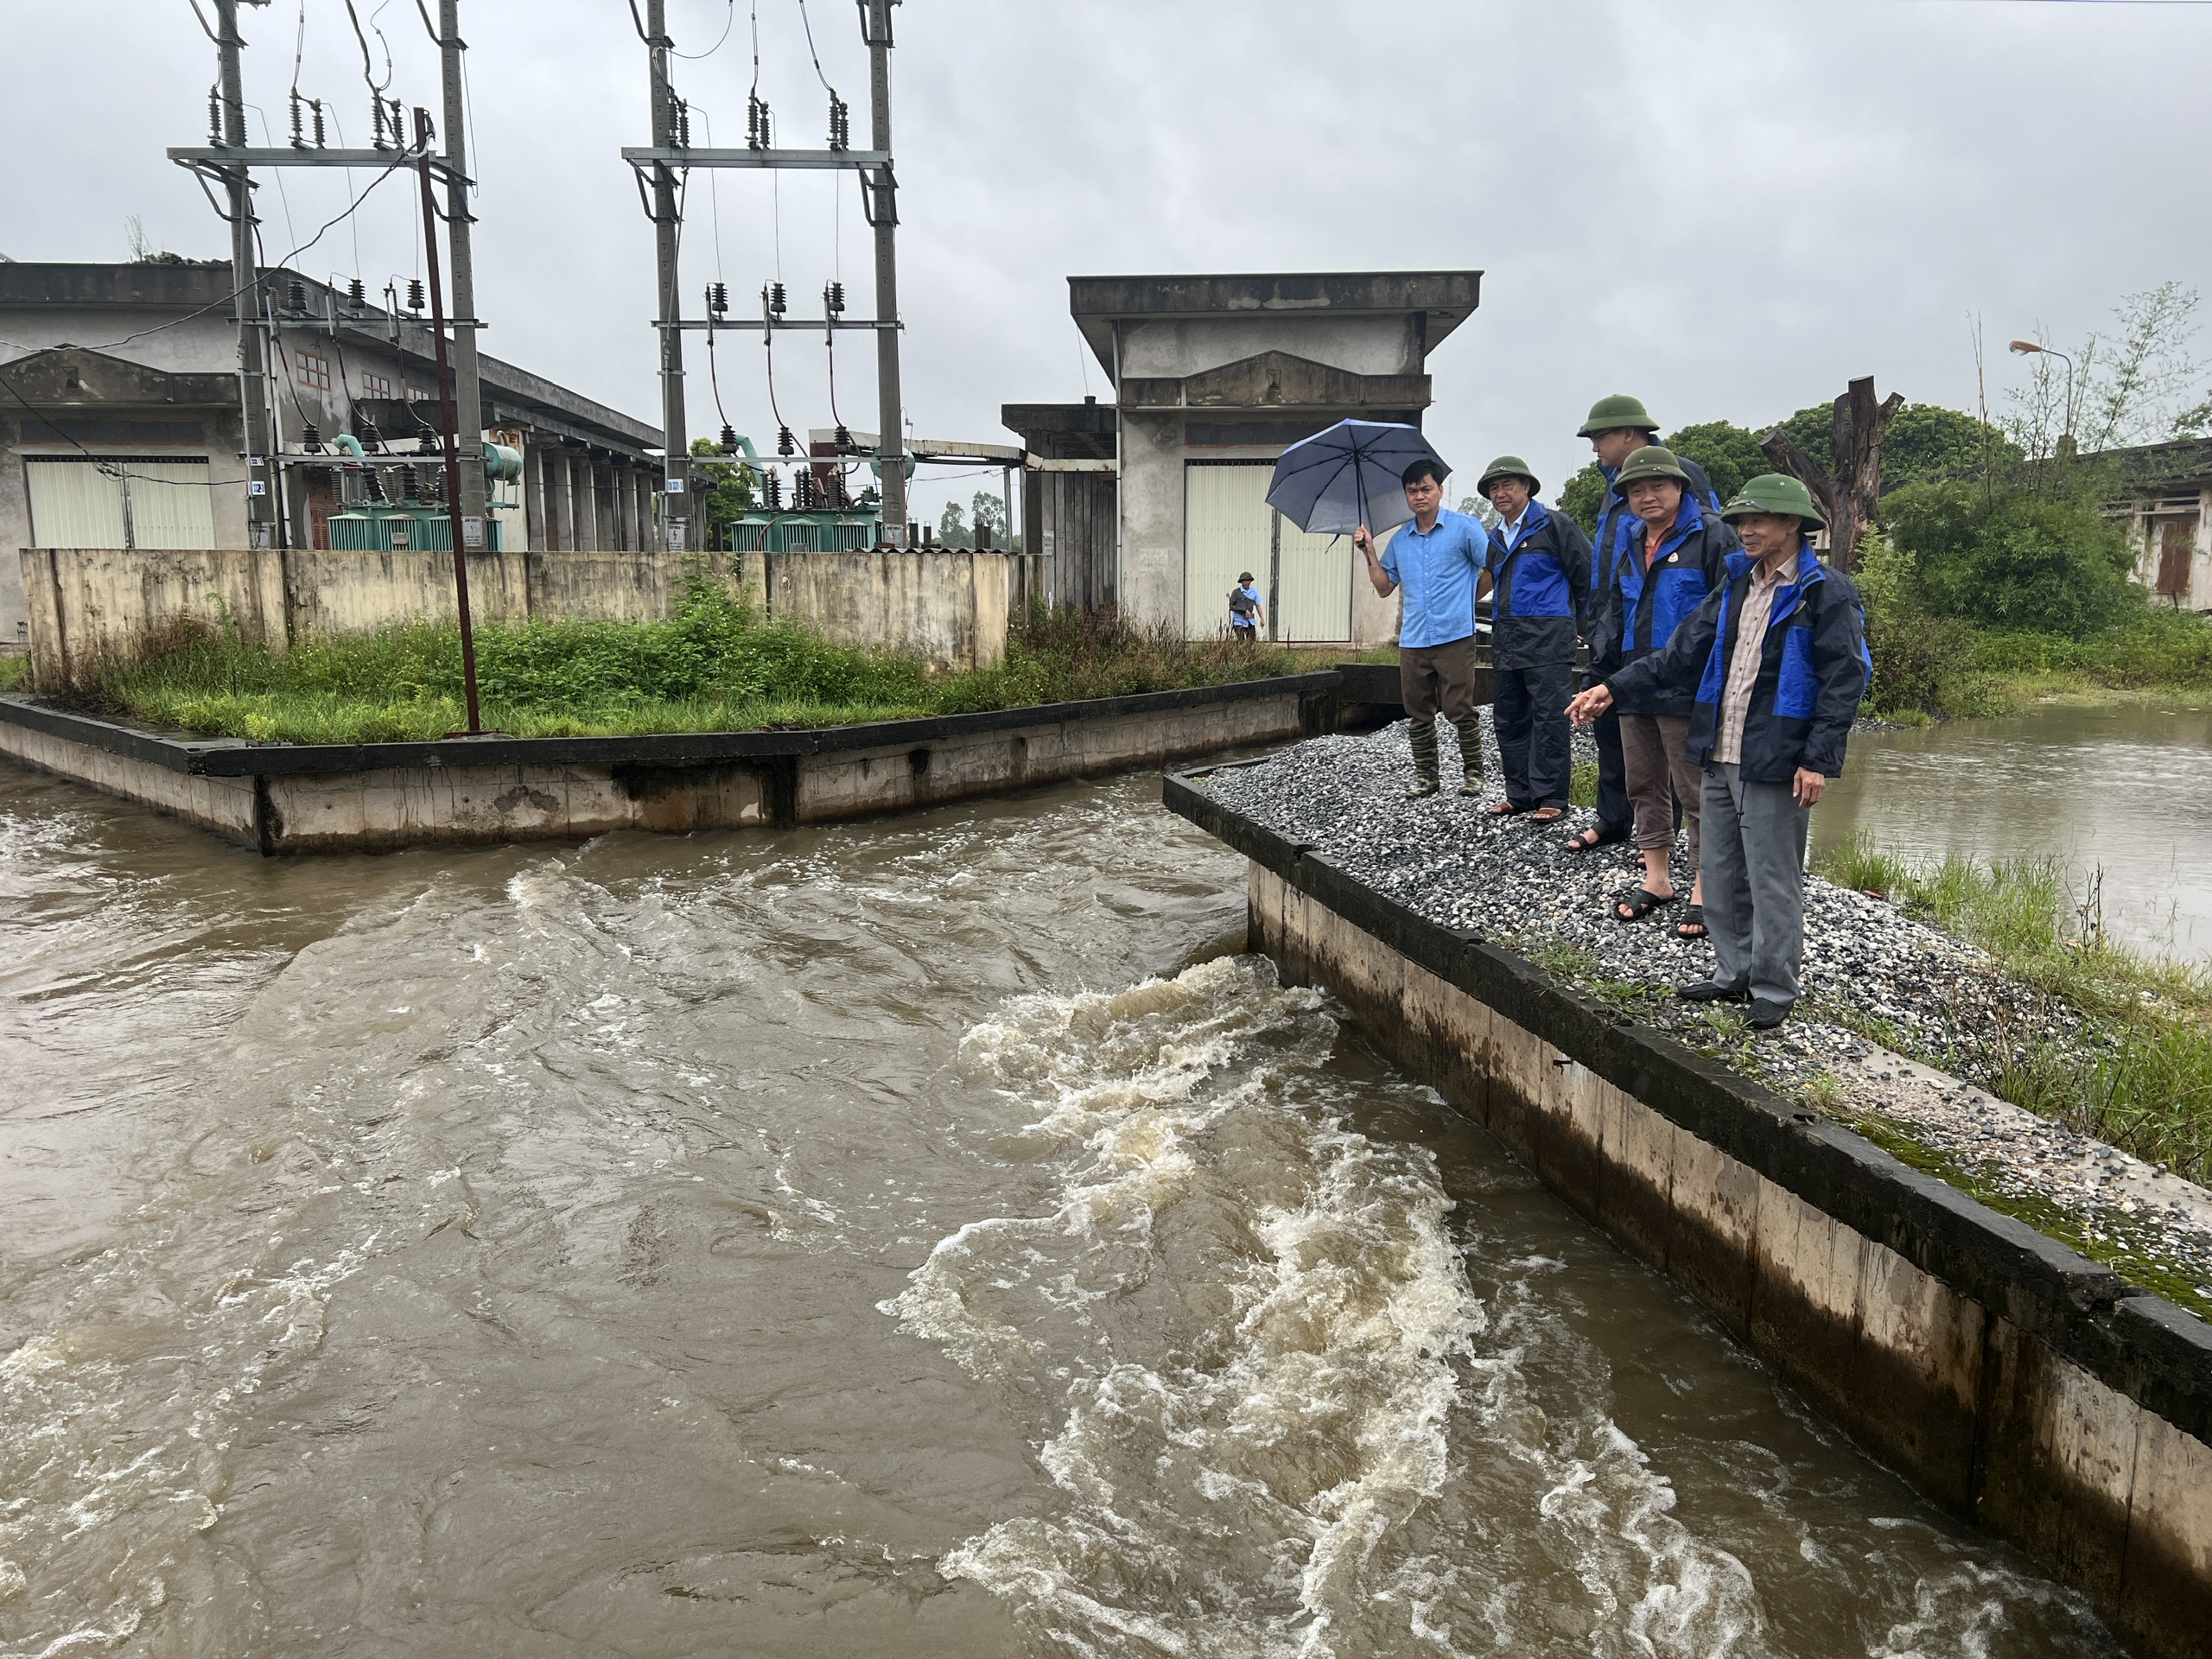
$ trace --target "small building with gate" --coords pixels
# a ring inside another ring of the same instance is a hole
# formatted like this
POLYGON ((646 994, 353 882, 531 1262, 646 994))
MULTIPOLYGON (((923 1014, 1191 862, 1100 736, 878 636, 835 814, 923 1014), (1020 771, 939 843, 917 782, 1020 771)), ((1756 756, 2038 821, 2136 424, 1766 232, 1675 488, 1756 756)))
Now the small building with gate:
POLYGON ((2189 439, 2090 457, 2116 464, 2117 484, 2106 511, 2125 519, 2137 558, 2134 575, 2164 604, 2184 610, 2212 612, 2212 439, 2189 439))
MULTIPOLYGON (((1268 508, 1264 497, 1274 461, 1288 445, 1347 416, 1419 424, 1432 397, 1427 354, 1478 308, 1480 271, 1071 277, 1071 314, 1114 388, 1115 537, 1111 597, 1134 621, 1178 626, 1189 637, 1205 638, 1227 629, 1229 591, 1243 571, 1254 572, 1266 598, 1269 637, 1284 643, 1384 644, 1395 635, 1397 601, 1377 600, 1347 538, 1307 535, 1268 508)), ((1032 461, 1024 520, 1039 514, 1028 546, 1060 549, 1071 518, 1045 524, 1052 473, 1032 461)), ((1080 437, 1101 448, 1096 411, 1082 434, 1053 432, 1047 406, 1008 406, 1007 423, 1031 442, 1080 437)), ((1062 405, 1061 426, 1085 425, 1080 405, 1062 405)))

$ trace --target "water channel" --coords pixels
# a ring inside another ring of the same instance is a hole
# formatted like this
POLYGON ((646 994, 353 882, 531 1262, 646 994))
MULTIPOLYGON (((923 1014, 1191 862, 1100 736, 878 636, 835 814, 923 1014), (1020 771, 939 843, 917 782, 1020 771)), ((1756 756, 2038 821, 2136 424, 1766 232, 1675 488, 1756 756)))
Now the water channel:
POLYGON ((267 861, 131 807, 0 769, 0 1653, 261 1656, 1100 1655, 2107 1656, 2117 1649, 2077 1599, 1931 1508, 1798 1408, 1684 1298, 1573 1217, 1485 1138, 1376 1058, 1324 1000, 1241 956, 1243 868, 1130 779, 846 830, 267 861))
POLYGON ((2055 703, 2016 717, 1948 722, 1923 729, 1859 734, 1853 739, 1846 772, 1815 814, 1815 853, 1864 828, 1878 847, 1934 861, 1954 853, 1979 859, 2054 858, 2063 863, 2076 903, 2085 900, 2100 870, 2103 923, 2111 936, 2139 949, 2205 962, 2212 959, 2212 709, 2170 708, 2156 696, 2095 707, 2055 703))

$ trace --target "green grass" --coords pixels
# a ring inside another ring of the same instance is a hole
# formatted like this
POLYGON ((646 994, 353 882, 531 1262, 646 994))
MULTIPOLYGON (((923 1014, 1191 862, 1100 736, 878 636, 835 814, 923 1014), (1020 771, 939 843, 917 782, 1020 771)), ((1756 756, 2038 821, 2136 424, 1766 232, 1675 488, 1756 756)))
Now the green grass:
POLYGON ((21 691, 28 683, 30 669, 30 658, 26 654, 10 654, 0 657, 0 695, 21 691))
MULTIPOLYGON (((2212 975, 2202 967, 2132 950, 2107 938, 2101 925, 2099 878, 2077 895, 2055 860, 1910 861, 1879 849, 1861 836, 1816 860, 1815 869, 1833 881, 1897 900, 1906 912, 1985 950, 2010 975, 2081 1014, 2089 1041, 2087 1053, 2027 1033, 2000 1066, 1994 1090, 2020 1106, 2063 1122, 2201 1182, 2212 1175, 2212 975)), ((1895 1048, 1897 1033, 1865 1033, 1895 1048)), ((1916 1057, 1945 1065, 1953 1057, 1922 1054, 1916 1057)))
MULTIPOLYGON (((483 724, 517 736, 626 734, 844 724, 1205 686, 1300 671, 1317 665, 1313 653, 1184 639, 1106 619, 1039 611, 1016 622, 1002 663, 976 672, 933 673, 916 655, 839 646, 795 624, 763 621, 729 590, 702 573, 689 578, 674 617, 657 622, 549 621, 478 629, 475 639, 483 724)), ((327 743, 434 739, 466 725, 458 627, 428 620, 369 634, 308 639, 279 655, 245 643, 234 629, 179 629, 149 642, 130 658, 110 662, 68 699, 99 711, 168 728, 266 741, 327 743)))
POLYGON ((1577 762, 1572 768, 1568 794, 1570 804, 1579 807, 1596 808, 1599 791, 1599 767, 1596 761, 1577 762))

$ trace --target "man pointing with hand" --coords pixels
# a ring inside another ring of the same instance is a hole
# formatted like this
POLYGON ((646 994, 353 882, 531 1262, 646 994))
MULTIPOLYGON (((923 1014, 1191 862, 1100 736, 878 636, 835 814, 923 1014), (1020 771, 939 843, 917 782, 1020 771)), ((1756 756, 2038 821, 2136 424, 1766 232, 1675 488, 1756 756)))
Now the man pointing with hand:
POLYGON ((1803 949, 1802 874, 1810 810, 1843 766, 1847 739, 1870 676, 1859 594, 1850 577, 1823 564, 1805 535, 1824 523, 1802 482, 1772 473, 1751 479, 1722 511, 1744 543, 1726 561, 1727 575, 1661 651, 1639 659, 1573 699, 1567 712, 1579 723, 1590 723, 1619 696, 1642 696, 1667 685, 1697 689, 1685 750, 1691 764, 1703 766, 1701 869, 1705 918, 1714 946, 1715 969, 1710 981, 1677 987, 1677 995, 1693 1001, 1751 1001, 1752 1028, 1767 1031, 1783 1023, 1799 994, 1803 949))

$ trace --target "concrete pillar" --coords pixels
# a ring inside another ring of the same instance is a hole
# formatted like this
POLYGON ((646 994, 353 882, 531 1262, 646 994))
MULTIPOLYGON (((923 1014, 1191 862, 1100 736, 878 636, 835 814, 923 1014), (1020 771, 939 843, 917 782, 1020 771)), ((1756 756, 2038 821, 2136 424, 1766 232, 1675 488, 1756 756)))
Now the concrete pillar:
POLYGON ((621 545, 616 521, 615 475, 612 463, 594 458, 591 464, 594 484, 595 546, 604 550, 613 550, 621 545))
POLYGON ((576 508, 577 545, 581 550, 598 550, 600 547, 597 476, 596 463, 587 450, 575 459, 578 496, 576 508))
POLYGON ((527 548, 542 549, 548 545, 548 534, 544 451, 536 441, 526 439, 524 489, 524 538, 527 548))
POLYGON ((547 480, 549 486, 549 546, 558 550, 572 550, 575 545, 575 540, 570 458, 565 448, 547 453, 547 480))
POLYGON ((632 474, 632 485, 636 498, 639 530, 639 547, 649 550, 657 545, 658 529, 654 508, 654 475, 641 467, 632 474))

